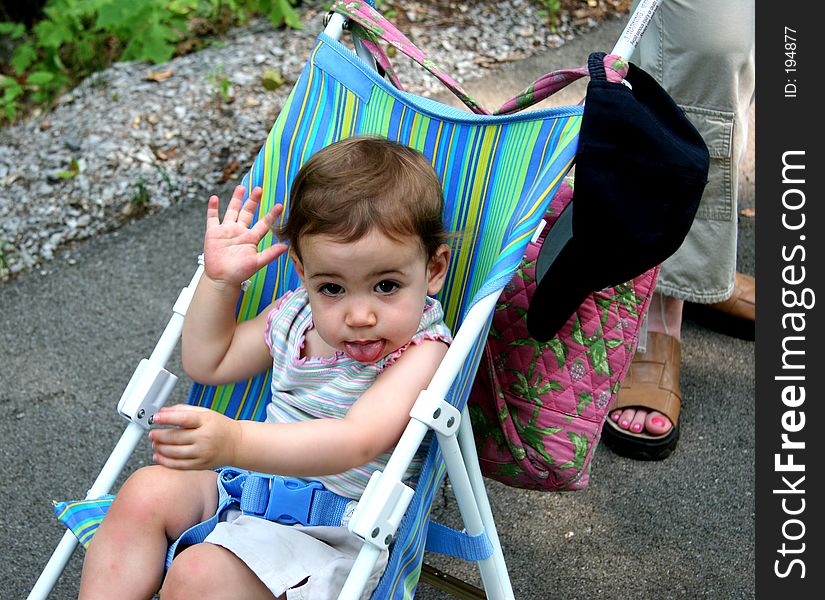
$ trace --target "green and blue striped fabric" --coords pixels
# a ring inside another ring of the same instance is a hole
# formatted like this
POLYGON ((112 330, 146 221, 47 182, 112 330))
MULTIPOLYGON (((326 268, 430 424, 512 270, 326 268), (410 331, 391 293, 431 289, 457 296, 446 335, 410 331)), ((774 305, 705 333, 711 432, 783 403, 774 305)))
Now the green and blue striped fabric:
MULTIPOLYGON (((299 168, 315 151, 338 140, 355 135, 377 135, 404 143, 427 155, 441 179, 445 198, 445 222, 450 231, 459 232, 446 284, 439 295, 449 328, 455 333, 473 302, 506 285, 518 266, 531 237, 574 159, 582 109, 579 105, 504 116, 477 115, 394 89, 339 42, 321 34, 308 62, 243 182, 248 190, 261 185, 265 194, 259 210, 268 211, 275 203, 283 203, 288 214, 288 190, 299 168)), ((373 597, 384 599, 411 598, 419 578, 432 499, 446 472, 437 443, 433 443, 409 510, 400 527, 387 569, 373 597)), ((270 373, 243 382, 217 387, 194 384, 187 402, 211 408, 236 419, 263 420, 270 393, 270 373)), ((267 308, 273 299, 300 284, 291 264, 284 257, 256 274, 238 304, 237 320, 248 320, 267 308)), ((448 399, 460 409, 464 407, 483 348, 486 329, 458 376, 448 399)), ((74 515, 85 546, 108 505, 104 502, 99 515, 91 516, 89 500, 60 507, 66 525, 74 515)), ((261 244, 272 243, 270 233, 261 244)))
POLYGON ((106 513, 114 497, 113 495, 107 495, 99 498, 79 501, 54 502, 54 511, 56 518, 72 531, 84 548, 88 548, 88 545, 106 513))

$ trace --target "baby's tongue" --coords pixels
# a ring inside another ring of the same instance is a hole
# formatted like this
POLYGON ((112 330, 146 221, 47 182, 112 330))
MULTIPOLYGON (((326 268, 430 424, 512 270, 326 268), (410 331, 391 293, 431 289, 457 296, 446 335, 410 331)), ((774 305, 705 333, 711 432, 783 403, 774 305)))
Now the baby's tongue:
POLYGON ((345 342, 345 351, 351 358, 359 362, 368 363, 374 362, 381 358, 385 344, 382 339, 377 341, 363 342, 345 342))

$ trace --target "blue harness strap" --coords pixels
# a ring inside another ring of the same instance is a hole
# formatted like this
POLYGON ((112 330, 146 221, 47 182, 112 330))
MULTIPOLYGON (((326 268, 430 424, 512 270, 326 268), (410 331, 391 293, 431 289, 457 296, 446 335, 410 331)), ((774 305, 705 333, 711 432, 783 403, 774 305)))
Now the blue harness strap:
POLYGON ((485 559, 491 556, 493 552, 493 546, 486 532, 473 537, 464 531, 458 531, 431 520, 428 527, 425 547, 427 551, 464 559, 470 561, 477 561, 485 559))
POLYGON ((202 542, 212 532, 227 508, 235 507, 244 514, 288 525, 297 524, 315 526, 341 526, 345 516, 350 515, 358 502, 330 491, 317 481, 307 481, 237 469, 232 467, 217 469, 219 474, 217 479, 219 494, 217 511, 214 516, 186 530, 169 548, 166 560, 166 569, 170 566, 179 546, 187 546, 202 542))

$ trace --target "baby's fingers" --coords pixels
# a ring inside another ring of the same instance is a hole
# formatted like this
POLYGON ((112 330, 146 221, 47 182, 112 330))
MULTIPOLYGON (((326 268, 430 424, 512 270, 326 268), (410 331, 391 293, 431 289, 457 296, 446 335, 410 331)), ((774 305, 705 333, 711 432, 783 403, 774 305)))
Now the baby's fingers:
POLYGON ((192 429, 184 428, 174 428, 172 429, 155 429, 150 432, 149 437, 154 445, 162 445, 166 446, 173 445, 188 445, 193 443, 195 439, 192 429))
MULTIPOLYGON (((162 407, 152 418, 153 425, 159 425, 189 428, 195 428, 201 425, 201 414, 205 409, 184 404, 162 407)), ((157 430, 158 433, 163 430, 157 430)))
POLYGON ((245 187, 241 185, 235 186, 235 188, 231 199, 224 216, 223 222, 225 223, 238 221, 239 212, 242 205, 244 195, 246 191, 245 187))
POLYGON ((237 221, 248 228, 252 222, 262 196, 262 189, 259 187, 255 187, 250 194, 247 200, 244 202, 237 221))
POLYGON ((192 459, 197 457, 197 455, 193 445, 182 445, 153 443, 153 455, 160 456, 171 459, 192 459))
POLYGON ((280 204, 276 204, 273 208, 260 218, 254 225, 251 230, 258 240, 262 239, 272 228, 283 211, 283 206, 280 204))
POLYGON ((274 244, 265 248, 258 253, 258 270, 259 270, 275 260, 285 252, 288 247, 284 244, 274 244))
POLYGON ((168 468, 180 470, 192 470, 203 469, 198 460, 191 458, 172 458, 157 452, 153 453, 153 461, 157 464, 168 468))
POLYGON ((208 201, 207 207, 206 222, 207 228, 220 225, 219 212, 219 207, 220 201, 218 195, 211 195, 208 201))

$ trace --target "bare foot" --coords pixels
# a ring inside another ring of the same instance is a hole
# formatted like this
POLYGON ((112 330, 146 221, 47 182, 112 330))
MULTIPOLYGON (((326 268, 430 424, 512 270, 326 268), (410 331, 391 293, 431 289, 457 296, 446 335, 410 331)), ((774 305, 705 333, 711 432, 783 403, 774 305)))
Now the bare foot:
POLYGON ((610 414, 610 418, 617 423, 620 428, 625 429, 633 433, 640 433, 644 432, 656 436, 665 435, 672 427, 672 423, 668 417, 657 411, 648 411, 642 408, 628 408, 623 410, 619 409, 614 411, 610 414))
MULTIPOLYGON (((672 423, 668 417, 657 411, 649 411, 641 407, 612 410, 608 417, 620 427, 632 433, 645 433, 655 436, 665 435, 672 427, 672 423)), ((680 340, 682 313, 684 301, 654 293, 648 313, 648 331, 663 333, 680 340)))

